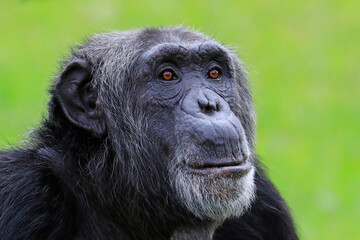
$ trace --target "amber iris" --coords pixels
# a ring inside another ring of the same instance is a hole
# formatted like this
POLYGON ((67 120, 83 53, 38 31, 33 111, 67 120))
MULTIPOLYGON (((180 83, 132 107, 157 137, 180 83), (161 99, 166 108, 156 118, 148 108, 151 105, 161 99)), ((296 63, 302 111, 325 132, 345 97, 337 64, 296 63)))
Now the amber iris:
POLYGON ((165 80, 172 80, 173 78, 173 73, 170 71, 166 71, 162 73, 162 78, 165 80))
POLYGON ((220 75, 218 70, 214 69, 210 71, 209 74, 210 78, 215 79, 219 78, 219 74, 220 75))

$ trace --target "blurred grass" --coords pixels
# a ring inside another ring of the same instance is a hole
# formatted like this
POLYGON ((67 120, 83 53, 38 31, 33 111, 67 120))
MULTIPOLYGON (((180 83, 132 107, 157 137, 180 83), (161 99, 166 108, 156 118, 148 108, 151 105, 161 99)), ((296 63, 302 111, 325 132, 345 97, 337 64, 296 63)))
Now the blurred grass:
POLYGON ((259 1, 192 1, 188 0, 166 1, 106 1, 84 0, 72 1, 38 0, 16 1, 0 0, 0 147, 18 143, 31 128, 35 128, 42 115, 46 114, 47 88, 49 81, 57 70, 58 61, 66 54, 70 46, 81 41, 87 35, 100 32, 152 26, 159 26, 183 24, 200 30, 231 46, 236 46, 243 61, 247 64, 250 74, 258 117, 258 151, 269 169, 269 174, 286 199, 293 211, 302 239, 355 239, 359 237, 360 211, 360 125, 360 1, 336 0, 330 1, 259 1))

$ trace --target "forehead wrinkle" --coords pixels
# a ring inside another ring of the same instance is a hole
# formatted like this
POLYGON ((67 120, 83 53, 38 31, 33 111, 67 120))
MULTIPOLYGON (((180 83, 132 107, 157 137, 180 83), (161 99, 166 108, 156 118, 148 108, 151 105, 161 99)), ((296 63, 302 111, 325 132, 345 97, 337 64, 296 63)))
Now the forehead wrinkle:
POLYGON ((197 63, 201 63, 210 60, 215 57, 224 57, 230 60, 230 55, 229 50, 217 43, 212 41, 207 42, 200 42, 184 44, 170 43, 162 43, 154 46, 144 53, 142 57, 148 65, 156 65, 163 61, 167 60, 176 62, 180 61, 190 63, 190 62, 197 63))
POLYGON ((197 48, 197 54, 199 57, 200 58, 206 58, 209 56, 221 56, 225 57, 229 59, 230 57, 230 53, 228 49, 221 45, 216 42, 210 41, 212 42, 204 42, 200 44, 199 45, 197 48))
POLYGON ((178 44, 168 43, 163 43, 154 46, 147 51, 142 56, 146 63, 150 65, 154 63, 154 62, 158 62, 159 60, 160 59, 171 56, 175 56, 179 54, 182 51, 186 50, 178 44))
POLYGON ((230 51, 218 43, 211 41, 207 42, 202 42, 189 44, 185 45, 185 46, 188 51, 186 57, 193 62, 202 63, 204 63, 204 61, 209 61, 218 59, 219 57, 222 59, 226 59, 226 62, 231 59, 230 51))

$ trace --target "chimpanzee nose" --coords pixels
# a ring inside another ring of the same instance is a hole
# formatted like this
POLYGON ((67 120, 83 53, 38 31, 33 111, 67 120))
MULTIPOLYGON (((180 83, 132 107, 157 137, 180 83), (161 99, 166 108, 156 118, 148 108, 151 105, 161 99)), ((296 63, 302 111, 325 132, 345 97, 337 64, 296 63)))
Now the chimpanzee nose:
POLYGON ((213 93, 212 95, 206 94, 205 93, 200 95, 199 95, 197 100, 198 102, 200 111, 205 114, 210 115, 220 111, 220 104, 218 99, 216 99, 216 95, 215 97, 213 93))
POLYGON ((227 117, 231 112, 230 108, 228 104, 220 95, 209 89, 205 88, 196 88, 190 90, 183 100, 181 104, 182 110, 191 115, 195 117, 202 118, 207 118, 209 117, 223 119, 227 117))

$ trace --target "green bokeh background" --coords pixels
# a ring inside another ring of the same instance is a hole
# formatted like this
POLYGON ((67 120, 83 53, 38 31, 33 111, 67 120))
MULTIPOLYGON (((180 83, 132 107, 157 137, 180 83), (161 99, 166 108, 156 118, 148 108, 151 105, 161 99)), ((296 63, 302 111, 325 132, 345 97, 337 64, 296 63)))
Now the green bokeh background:
POLYGON ((187 1, 153 1, 39 0, 0 0, 0 148, 15 144, 26 138, 26 133, 36 126, 42 116, 46 115, 47 87, 52 76, 57 73, 59 60, 66 55, 71 46, 81 41, 89 34, 149 26, 184 25, 197 29, 212 36, 220 42, 237 47, 240 57, 247 65, 252 86, 258 118, 258 133, 257 150, 270 170, 269 174, 291 207, 302 239, 360 239, 360 125, 360 1, 353 0, 303 1, 258 0, 248 1, 187 1))

